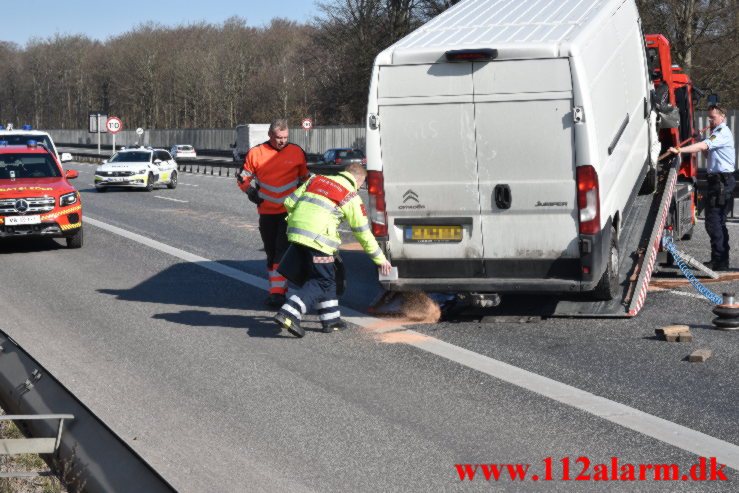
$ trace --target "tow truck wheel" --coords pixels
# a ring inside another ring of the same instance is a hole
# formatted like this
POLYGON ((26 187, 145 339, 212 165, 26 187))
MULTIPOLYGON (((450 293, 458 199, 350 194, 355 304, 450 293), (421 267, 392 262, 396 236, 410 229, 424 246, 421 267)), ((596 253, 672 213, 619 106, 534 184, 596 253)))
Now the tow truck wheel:
POLYGON ((66 237, 66 241, 67 247, 72 249, 81 248, 83 244, 83 230, 84 229, 80 228, 77 233, 72 236, 66 237))
POLYGON ((173 171, 171 175, 170 181, 171 182, 166 185, 170 189, 175 189, 177 186, 178 175, 176 171, 173 171))
POLYGON ((147 192, 151 192, 154 188, 155 183, 155 179, 153 173, 149 173, 148 177, 147 178, 147 183, 145 189, 147 192))
POLYGON ((608 262, 605 270, 600 280, 592 293, 593 298, 599 300, 608 301, 618 297, 620 289, 618 281, 619 252, 617 234, 615 228, 611 228, 611 238, 608 262))

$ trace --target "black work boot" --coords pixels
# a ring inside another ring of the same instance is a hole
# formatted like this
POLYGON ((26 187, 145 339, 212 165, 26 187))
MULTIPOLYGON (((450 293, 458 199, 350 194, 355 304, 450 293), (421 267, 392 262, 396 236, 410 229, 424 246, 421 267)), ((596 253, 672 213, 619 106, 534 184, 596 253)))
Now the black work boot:
POLYGON ((286 301, 286 295, 279 293, 270 293, 266 301, 267 305, 273 308, 280 308, 286 301))
POLYGON ((325 333, 329 333, 341 331, 347 328, 347 324, 343 320, 339 318, 339 319, 333 321, 329 323, 323 325, 322 331, 325 333))
POLYGON ((305 333, 304 329, 300 325, 300 323, 287 316, 281 312, 279 312, 274 315, 273 320, 277 322, 281 327, 288 330, 292 334, 299 338, 304 337, 305 333))

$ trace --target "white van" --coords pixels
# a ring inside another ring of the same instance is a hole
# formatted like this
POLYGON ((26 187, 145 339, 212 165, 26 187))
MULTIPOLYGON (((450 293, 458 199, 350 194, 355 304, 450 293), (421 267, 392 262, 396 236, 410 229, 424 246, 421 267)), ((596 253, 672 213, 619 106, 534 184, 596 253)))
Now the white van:
POLYGON ((464 0, 376 56, 370 87, 367 124, 367 161, 372 228, 398 272, 398 279, 381 281, 385 288, 396 291, 415 290, 482 293, 535 292, 571 293, 590 292, 597 299, 611 299, 619 293, 618 278, 619 236, 626 210, 653 163, 650 157, 650 83, 638 13, 633 0, 524 0, 518 2, 464 0))

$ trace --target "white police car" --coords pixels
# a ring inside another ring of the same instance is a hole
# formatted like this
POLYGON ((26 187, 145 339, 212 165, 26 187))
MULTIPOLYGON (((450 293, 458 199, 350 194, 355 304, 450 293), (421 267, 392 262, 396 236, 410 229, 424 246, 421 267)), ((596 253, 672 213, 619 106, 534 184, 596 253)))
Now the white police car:
POLYGON ((156 185, 165 185, 171 189, 176 188, 178 177, 177 164, 168 151, 160 149, 154 149, 142 147, 121 149, 95 170, 95 187, 98 192, 104 192, 111 187, 143 188, 147 191, 153 190, 156 185))
POLYGON ((72 154, 67 152, 59 153, 49 133, 39 130, 35 130, 29 125, 24 125, 19 129, 14 128, 13 123, 8 123, 7 126, 0 125, 0 141, 6 142, 6 145, 21 145, 25 146, 28 141, 32 140, 43 146, 55 156, 60 163, 73 160, 72 154))

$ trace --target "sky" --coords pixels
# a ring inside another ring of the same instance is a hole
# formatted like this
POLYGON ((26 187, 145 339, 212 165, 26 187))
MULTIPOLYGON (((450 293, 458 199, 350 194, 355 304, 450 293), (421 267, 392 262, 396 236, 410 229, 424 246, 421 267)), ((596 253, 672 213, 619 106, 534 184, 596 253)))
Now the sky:
POLYGON ((90 38, 102 41, 125 32, 147 21, 155 21, 169 27, 203 21, 214 24, 220 24, 226 19, 235 15, 246 19, 249 26, 266 26, 272 18, 279 17, 300 22, 309 22, 318 12, 313 0, 281 0, 277 1, 261 0, 152 0, 36 0, 31 6, 19 0, 2 0, 0 40, 18 43, 22 48, 33 37, 45 38, 59 34, 84 34, 90 38))

